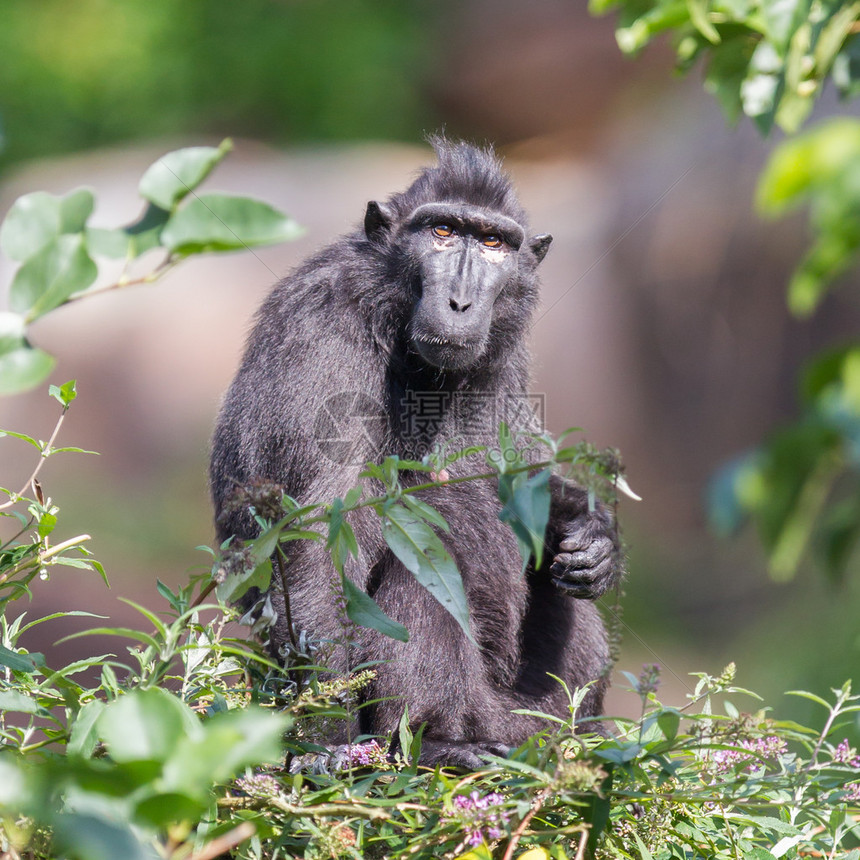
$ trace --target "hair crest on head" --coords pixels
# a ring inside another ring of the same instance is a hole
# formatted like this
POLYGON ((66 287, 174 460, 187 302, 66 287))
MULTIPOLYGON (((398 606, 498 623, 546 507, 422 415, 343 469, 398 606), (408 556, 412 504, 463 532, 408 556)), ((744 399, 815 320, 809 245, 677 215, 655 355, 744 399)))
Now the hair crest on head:
POLYGON ((423 169, 410 187, 405 191, 392 195, 387 203, 403 218, 419 206, 429 202, 460 202, 501 213, 526 227, 526 213, 518 202, 512 183, 492 145, 481 147, 462 140, 450 140, 441 133, 427 137, 437 156, 437 165, 423 169))

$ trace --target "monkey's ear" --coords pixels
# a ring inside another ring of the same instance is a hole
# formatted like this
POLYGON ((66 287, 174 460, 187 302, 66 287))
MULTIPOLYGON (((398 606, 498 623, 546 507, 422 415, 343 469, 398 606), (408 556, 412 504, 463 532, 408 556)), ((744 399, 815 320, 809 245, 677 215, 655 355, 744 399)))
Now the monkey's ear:
POLYGON ((529 246, 536 258, 537 262, 541 262, 545 257, 553 238, 551 234, 541 234, 531 238, 528 242, 529 246))
POLYGON ((373 242, 379 242, 390 229, 392 221, 392 215, 384 206, 375 201, 370 201, 367 206, 364 222, 365 233, 368 239, 373 242))

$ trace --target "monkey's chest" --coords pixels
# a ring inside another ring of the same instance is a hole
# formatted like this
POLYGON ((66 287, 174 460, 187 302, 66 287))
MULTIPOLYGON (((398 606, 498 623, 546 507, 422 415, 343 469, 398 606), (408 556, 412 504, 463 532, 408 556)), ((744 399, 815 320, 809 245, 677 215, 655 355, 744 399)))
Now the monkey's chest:
POLYGON ((482 624, 484 618, 491 618, 494 631, 508 625, 518 630, 527 605, 527 585, 515 536, 509 527, 497 517, 501 506, 496 496, 494 483, 485 480, 440 486, 421 494, 421 498, 436 509, 444 517, 450 528, 449 534, 440 533, 440 537, 455 562, 462 577, 471 615, 477 624, 482 624))

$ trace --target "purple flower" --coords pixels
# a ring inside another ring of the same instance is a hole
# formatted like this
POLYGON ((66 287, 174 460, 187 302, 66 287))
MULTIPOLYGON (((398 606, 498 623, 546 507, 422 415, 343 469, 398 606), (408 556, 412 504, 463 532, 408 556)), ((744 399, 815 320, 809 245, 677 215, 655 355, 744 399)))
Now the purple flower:
POLYGON ((768 736, 751 740, 743 739, 738 742, 738 746, 749 751, 748 753, 737 750, 719 750, 714 753, 713 760, 718 772, 724 772, 739 764, 744 764, 747 771, 754 772, 761 770, 764 766, 762 760, 774 761, 787 751, 787 744, 777 736, 768 736))
POLYGON ((844 802, 860 803, 860 782, 856 782, 845 785, 844 787, 847 791, 847 793, 843 799, 844 802))
POLYGON ((443 812, 443 817, 460 825, 465 833, 465 837, 453 853, 458 853, 467 846, 476 847, 486 840, 500 839, 510 814, 502 807, 504 797, 496 792, 483 795, 475 789, 469 795, 456 795, 452 801, 452 809, 443 812))
POLYGON ((836 748, 833 754, 833 763, 847 764, 855 768, 860 768, 860 756, 857 756, 855 749, 849 746, 847 738, 842 740, 836 748))
POLYGON ((343 768, 353 767, 368 766, 382 767, 388 764, 387 754, 384 748, 375 739, 368 742, 350 745, 347 749, 347 757, 343 764, 343 768))
POLYGON ((644 664, 638 679, 637 691, 641 697, 646 697, 656 691, 660 683, 660 678, 661 668, 659 664, 644 664))

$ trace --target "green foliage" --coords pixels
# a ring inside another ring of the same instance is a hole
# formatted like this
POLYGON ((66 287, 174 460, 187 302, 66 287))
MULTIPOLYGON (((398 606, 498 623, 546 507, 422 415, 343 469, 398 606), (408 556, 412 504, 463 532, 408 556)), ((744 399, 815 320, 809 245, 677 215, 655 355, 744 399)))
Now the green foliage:
POLYGON ((860 122, 854 119, 842 118, 823 123, 813 130, 786 142, 777 148, 761 177, 757 191, 758 207, 765 215, 779 217, 802 205, 808 205, 814 242, 792 278, 788 291, 789 306, 796 315, 806 317, 816 310, 834 279, 856 263, 860 244, 860 122))
POLYGON ((172 0, 79 0, 71 6, 62 0, 34 4, 25 0, 0 0, 0 57, 0 164, 62 152, 77 152, 122 141, 228 134, 239 127, 247 137, 280 142, 366 138, 416 140, 415 130, 438 126, 421 91, 433 33, 426 6, 413 0, 318 0, 312 3, 274 3, 269 0, 252 0, 239 4, 223 0, 178 4, 172 0))
POLYGON ((231 251, 290 240, 302 233, 295 222, 264 203, 248 198, 193 193, 231 148, 230 140, 217 147, 195 147, 168 153, 150 167, 140 181, 139 192, 149 203, 142 217, 134 224, 111 230, 88 227, 94 204, 93 194, 83 188, 59 198, 41 191, 26 195, 14 202, 0 228, 0 249, 19 264, 8 294, 11 311, 0 313, 0 395, 16 393, 34 387, 49 375, 54 365, 53 358, 30 343, 26 326, 62 305, 108 290, 153 281, 186 257, 210 251, 231 251), (146 276, 130 278, 124 270, 117 282, 97 285, 98 268, 91 255, 125 259, 126 265, 146 251, 159 248, 164 252, 162 259, 146 276))
MULTIPOLYGON (((826 80, 831 77, 844 99, 860 94, 860 3, 855 0, 591 0, 591 10, 598 13, 619 10, 618 43, 625 52, 634 54, 659 34, 670 32, 681 69, 688 69, 701 57, 705 63, 705 89, 717 97, 730 122, 745 114, 766 134, 775 123, 790 134, 796 132, 807 117, 826 80)), ((730 534, 749 516, 754 520, 774 578, 783 581, 794 576, 811 549, 832 581, 841 581, 852 567, 860 537, 860 400, 857 364, 860 346, 853 344, 811 362, 802 396, 803 412, 795 423, 775 433, 754 451, 727 465, 713 478, 709 493, 709 515, 717 530, 730 534)), ((797 317, 808 317, 818 308, 839 277, 856 265, 860 251, 860 120, 839 117, 778 145, 757 184, 757 207, 767 217, 781 217, 802 206, 808 207, 813 242, 788 284, 788 306, 797 317)))
POLYGON ((660 34, 670 33, 680 69, 687 70, 702 59, 705 63, 705 89, 717 98, 728 119, 733 122, 742 115, 749 116, 764 133, 776 124, 787 132, 795 132, 806 119, 828 78, 833 78, 843 95, 854 95, 858 88, 856 24, 860 15, 860 3, 831 0, 590 0, 590 11, 599 14, 618 9, 619 21, 616 35, 621 50, 634 55, 660 34))

